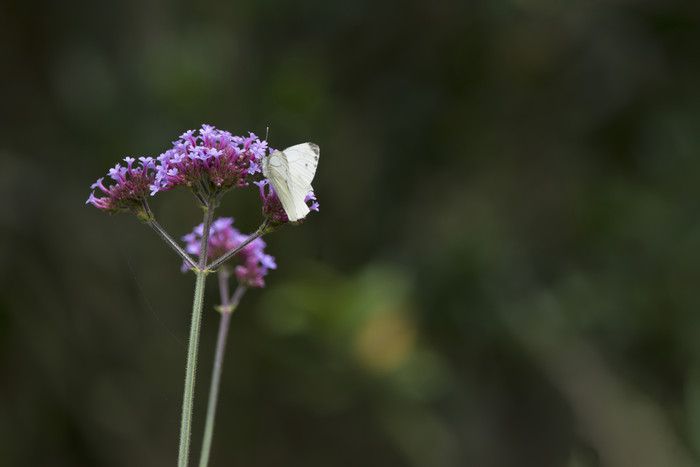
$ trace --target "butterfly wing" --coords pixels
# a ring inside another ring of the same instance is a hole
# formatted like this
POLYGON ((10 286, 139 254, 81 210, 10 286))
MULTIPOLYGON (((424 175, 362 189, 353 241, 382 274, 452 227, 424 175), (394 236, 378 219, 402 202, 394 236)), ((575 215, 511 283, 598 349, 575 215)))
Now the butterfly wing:
POLYGON ((311 183, 314 177, 317 167, 320 154, 320 150, 319 146, 313 143, 302 143, 283 150, 288 163, 288 172, 295 190, 304 191, 302 198, 305 197, 311 189, 311 183))
POLYGON ((309 189, 301 196, 299 196, 300 189, 295 187, 293 177, 290 173, 290 166, 285 152, 278 151, 271 154, 263 160, 263 175, 269 180, 278 196, 290 222, 294 222, 306 216, 310 210, 304 201, 309 189))

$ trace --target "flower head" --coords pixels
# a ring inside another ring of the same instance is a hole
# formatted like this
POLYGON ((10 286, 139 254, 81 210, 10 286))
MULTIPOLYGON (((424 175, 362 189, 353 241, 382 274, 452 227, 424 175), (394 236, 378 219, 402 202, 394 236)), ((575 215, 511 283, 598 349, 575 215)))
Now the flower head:
MULTIPOLYGON (((271 228, 275 228, 280 226, 289 222, 289 219, 283 207, 278 195, 275 191, 271 183, 266 179, 258 182, 252 182, 260 188, 260 195, 263 202, 263 215, 269 219, 271 228)), ((313 201, 309 206, 309 210, 319 211, 319 205, 316 199, 315 193, 312 189, 305 197, 304 202, 313 201)), ((299 219, 299 223, 304 219, 299 219)))
POLYGON ((93 191, 86 202, 91 204, 100 209, 111 213, 115 213, 121 210, 130 210, 140 216, 147 216, 144 206, 145 199, 155 178, 155 160, 150 157, 139 157, 139 166, 134 167, 135 158, 125 157, 126 167, 118 164, 107 173, 114 183, 108 187, 103 184, 104 177, 100 178, 91 186, 92 190, 99 189, 106 196, 96 197, 93 191))
MULTIPOLYGON (((264 287, 264 277, 270 269, 276 269, 275 258, 264 253, 265 243, 261 238, 256 238, 234 256, 238 261, 235 272, 239 282, 244 285, 251 287, 264 287)), ((219 218, 211 224, 209 241, 208 260, 212 261, 242 244, 248 237, 233 227, 233 218, 219 218)), ((193 231, 182 238, 186 243, 186 251, 190 254, 199 256, 201 249, 201 239, 203 232, 203 223, 195 227, 193 231)), ((182 270, 187 271, 187 266, 183 264, 182 270)))
POLYGON ((202 182, 206 182, 211 191, 225 190, 238 186, 247 186, 249 176, 262 171, 260 162, 268 147, 267 142, 250 133, 248 137, 234 136, 229 132, 218 130, 212 126, 204 124, 196 136, 193 129, 182 134, 178 140, 173 142, 173 148, 160 155, 157 160, 155 181, 151 186, 151 194, 172 189, 179 186, 184 186, 195 189, 202 182))

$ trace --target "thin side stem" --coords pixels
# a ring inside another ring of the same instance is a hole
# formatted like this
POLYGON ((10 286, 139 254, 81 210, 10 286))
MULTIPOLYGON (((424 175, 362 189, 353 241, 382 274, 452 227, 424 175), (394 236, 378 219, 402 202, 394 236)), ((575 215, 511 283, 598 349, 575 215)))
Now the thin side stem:
POLYGON ((233 297, 228 298, 228 270, 224 267, 219 275, 220 287, 222 298, 220 325, 218 335, 208 403, 202 449, 200 460, 199 467, 206 467, 209 460, 214 429, 214 424, 218 399, 218 395, 228 332, 231 316, 246 289, 245 286, 239 285, 234 293, 233 297))
POLYGON ((228 282, 230 275, 230 270, 226 267, 222 267, 218 274, 219 284, 220 300, 222 306, 226 306, 230 300, 229 299, 229 287, 228 282))
POLYGON ((196 267, 195 262, 177 242, 158 224, 146 198, 145 197, 141 199, 142 212, 137 214, 138 217, 153 228, 158 235, 181 257, 190 268, 196 267))
POLYGON ((197 200, 200 206, 206 206, 207 204, 206 198, 198 191, 194 190, 192 192, 195 197, 197 200))
POLYGON ((169 236, 169 235, 157 222, 153 217, 151 220, 147 222, 156 232, 187 264, 189 268, 196 268, 197 266, 195 262, 177 242, 169 236))
POLYGON ((222 264, 231 258, 251 242, 256 239, 260 237, 266 233, 266 229, 269 224, 269 219, 266 219, 264 223, 259 227, 257 231, 252 234, 243 242, 239 246, 228 252, 207 266, 207 270, 213 271, 220 267, 222 264))

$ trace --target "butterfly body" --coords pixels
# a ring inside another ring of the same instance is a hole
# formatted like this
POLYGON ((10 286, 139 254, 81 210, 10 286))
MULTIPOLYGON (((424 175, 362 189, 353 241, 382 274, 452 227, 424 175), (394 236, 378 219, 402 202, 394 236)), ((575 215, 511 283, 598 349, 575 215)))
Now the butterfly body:
POLYGON ((306 196, 312 190, 311 183, 315 174, 320 153, 319 146, 313 143, 303 143, 287 148, 282 151, 277 151, 263 158, 262 163, 263 174, 272 185, 280 200, 290 222, 294 222, 305 217, 310 210, 305 201, 306 196))

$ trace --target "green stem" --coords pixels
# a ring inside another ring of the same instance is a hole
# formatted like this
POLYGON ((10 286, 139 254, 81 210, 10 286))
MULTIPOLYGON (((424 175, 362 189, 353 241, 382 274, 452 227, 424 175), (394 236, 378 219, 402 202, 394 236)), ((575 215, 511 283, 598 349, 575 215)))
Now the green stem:
POLYGON ((178 459, 178 467, 187 467, 189 455, 195 386, 195 379, 201 320, 203 306, 206 277, 208 273, 206 266, 209 238, 209 232, 213 217, 213 207, 205 206, 203 229, 198 267, 194 270, 196 277, 188 350, 183 402, 178 459))
POLYGON ((195 380, 198 346, 204 295, 206 276, 209 274, 205 271, 195 271, 196 275, 196 279, 189 343, 183 401, 178 462, 178 467, 186 467, 188 463, 194 398, 195 380))
POLYGON ((200 254, 199 259, 199 269, 203 271, 206 269, 208 253, 209 239, 211 226, 213 221, 213 217, 214 209, 213 204, 203 208, 205 212, 204 216, 203 227, 203 232, 201 240, 200 254))
POLYGON ((239 285, 232 298, 228 299, 228 272, 225 267, 220 276, 220 287, 222 298, 221 315, 219 331, 218 335, 208 404, 202 448, 200 459, 199 467, 206 467, 209 460, 214 429, 214 424, 218 399, 218 395, 228 332, 231 316, 246 289, 245 286, 239 285))

